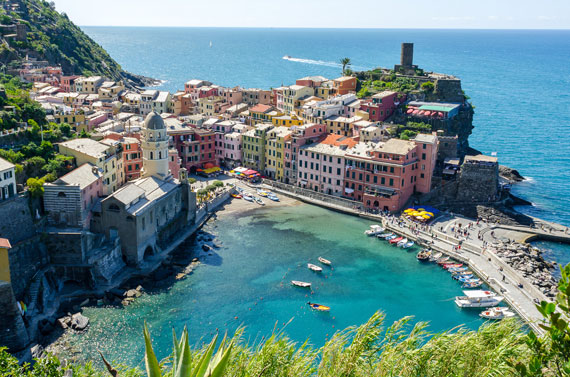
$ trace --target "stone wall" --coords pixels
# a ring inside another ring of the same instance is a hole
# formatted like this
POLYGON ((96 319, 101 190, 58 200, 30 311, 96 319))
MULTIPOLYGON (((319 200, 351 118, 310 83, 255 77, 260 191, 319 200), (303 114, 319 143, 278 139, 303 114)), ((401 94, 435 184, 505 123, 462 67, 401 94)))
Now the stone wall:
POLYGON ((48 254, 47 249, 41 239, 40 235, 36 235, 24 241, 14 245, 9 251, 11 278, 12 288, 15 296, 20 299, 25 295, 26 288, 36 273, 48 264, 48 254))
POLYGON ((11 284, 0 280, 0 308, 2 308, 0 312, 0 346, 6 346, 10 352, 14 352, 22 350, 29 344, 29 338, 21 315, 17 306, 15 298, 13 294, 11 284))
POLYGON ((447 158, 456 158, 458 155, 458 136, 438 136, 439 141, 438 146, 438 161, 443 161, 447 158))
POLYGON ((461 81, 458 79, 444 79, 442 78, 435 81, 435 92, 437 95, 439 100, 443 102, 464 102, 464 95, 461 86, 461 81))
POLYGON ((487 202, 496 197, 498 193, 498 165, 490 166, 468 163, 462 164, 459 180, 459 186, 457 196, 457 201, 487 202))
POLYGON ((33 217, 28 204, 28 199, 23 196, 17 196, 8 200, 0 201, 0 219, 4 219, 0 223, 0 237, 9 239, 12 245, 32 237, 36 234, 36 229, 33 221, 33 217))

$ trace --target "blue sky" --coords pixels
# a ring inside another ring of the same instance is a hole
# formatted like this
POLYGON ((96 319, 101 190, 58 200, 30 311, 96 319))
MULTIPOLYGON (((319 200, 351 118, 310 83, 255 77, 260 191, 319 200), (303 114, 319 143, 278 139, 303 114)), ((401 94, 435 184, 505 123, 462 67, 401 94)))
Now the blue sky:
POLYGON ((56 8, 60 11, 67 13, 76 24, 84 26, 178 26, 201 27, 310 27, 333 28, 456 28, 479 29, 570 29, 570 0, 399 0, 351 0, 202 0, 55 0, 56 8))

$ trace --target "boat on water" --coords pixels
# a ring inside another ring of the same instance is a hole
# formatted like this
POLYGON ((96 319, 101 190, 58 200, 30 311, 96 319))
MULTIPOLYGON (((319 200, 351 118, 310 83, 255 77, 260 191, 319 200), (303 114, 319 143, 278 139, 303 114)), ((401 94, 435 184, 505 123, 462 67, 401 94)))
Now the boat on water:
POLYGON ((473 274, 471 271, 467 271, 465 272, 464 272, 456 274, 452 274, 452 278, 456 280, 467 279, 469 279, 473 278, 473 274))
POLYGON ((431 251, 424 249, 417 254, 417 259, 421 261, 426 261, 430 259, 432 255, 431 251))
POLYGON ((307 267, 313 271, 318 272, 322 272, 322 267, 309 263, 308 262, 307 267))
POLYGON ((330 311, 330 307, 323 305, 315 303, 308 302, 307 304, 311 307, 311 309, 319 311, 326 311, 326 312, 330 311))
POLYGON ((441 258, 444 255, 440 252, 438 252, 436 253, 431 256, 430 255, 429 261, 434 262, 441 258))
POLYGON ((462 288, 467 289, 480 287, 483 283, 483 282, 479 280, 477 281, 473 281, 465 282, 462 284, 462 288))
POLYGON ((230 195, 232 196, 232 197, 237 199, 241 199, 242 197, 242 195, 238 194, 234 194, 236 193, 230 195))
POLYGON ((456 273, 469 270, 468 269, 468 267, 465 266, 461 267, 453 267, 446 269, 451 273, 456 273))
POLYGON ((402 248, 405 249, 411 248, 415 244, 414 241, 409 241, 403 245, 402 248))
POLYGON ((444 257, 437 259, 436 263, 439 265, 442 265, 448 263, 450 259, 449 257, 444 257))
POLYGON ((247 201, 252 202, 254 201, 254 197, 248 193, 243 192, 245 193, 242 194, 242 198, 247 201))
POLYGON ((291 56, 287 55, 286 55, 282 57, 284 58, 282 59, 287 59, 285 60, 290 59, 291 59, 291 56))
POLYGON ((500 320, 501 319, 515 316, 515 313, 510 310, 510 308, 504 307, 494 307, 480 313, 479 316, 486 319, 500 320))
POLYGON ((445 263, 441 266, 445 269, 454 268, 458 268, 463 266, 463 264, 461 263, 445 263))
POLYGON ((376 237, 380 239, 385 239, 390 236, 394 235, 394 233, 390 232, 383 232, 385 233, 378 234, 376 237))
POLYGON ((396 245, 398 247, 403 247, 408 241, 408 239, 407 238, 403 238, 403 239, 397 242, 396 245))
POLYGON ((329 267, 332 263, 332 262, 322 257, 318 257, 319 262, 321 262, 322 264, 329 265, 329 267))
POLYGON ((279 202, 279 198, 275 195, 273 193, 269 193, 267 196, 267 198, 273 201, 279 202))
POLYGON ((493 291, 473 290, 469 291, 463 290, 464 296, 459 296, 455 297, 455 304, 461 308, 492 307, 498 305, 502 300, 503 302, 504 297, 496 295, 493 291))
POLYGON ((473 275, 468 275, 470 276, 465 276, 458 279, 457 280, 462 283, 474 282, 478 280, 474 280, 479 278, 474 278, 473 275))
POLYGON ((389 243, 392 244, 396 244, 402 240, 404 238, 400 236, 401 237, 396 237, 392 239, 390 239, 389 243))
POLYGON ((385 240, 389 240, 388 241, 392 240, 399 237, 397 236, 399 235, 393 234, 391 235, 386 237, 385 240))
POLYGON ((254 201, 258 204, 262 206, 266 205, 265 204, 261 199, 257 197, 253 197, 254 201))
POLYGON ((292 280, 291 283, 292 285, 305 288, 309 288, 311 287, 311 283, 307 282, 299 281, 292 280))
POLYGON ((385 229, 381 226, 376 224, 372 225, 370 225, 370 229, 367 230, 363 233, 366 234, 368 236, 375 236, 383 232, 384 230, 385 229))

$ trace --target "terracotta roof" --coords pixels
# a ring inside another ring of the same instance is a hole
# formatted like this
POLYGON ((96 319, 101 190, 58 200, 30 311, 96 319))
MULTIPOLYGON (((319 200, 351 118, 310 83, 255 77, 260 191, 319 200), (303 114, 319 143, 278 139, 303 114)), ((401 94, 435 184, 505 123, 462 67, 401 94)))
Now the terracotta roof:
POLYGON ((0 238, 0 248, 5 248, 10 249, 11 247, 11 245, 8 239, 2 238, 0 238))
POLYGON ((346 145, 350 148, 354 147, 358 142, 356 140, 341 135, 329 134, 319 143, 333 145, 335 146, 346 145))
POLYGON ((250 112, 259 112, 264 113, 272 109, 272 106, 268 105, 261 104, 257 104, 250 109, 250 112))

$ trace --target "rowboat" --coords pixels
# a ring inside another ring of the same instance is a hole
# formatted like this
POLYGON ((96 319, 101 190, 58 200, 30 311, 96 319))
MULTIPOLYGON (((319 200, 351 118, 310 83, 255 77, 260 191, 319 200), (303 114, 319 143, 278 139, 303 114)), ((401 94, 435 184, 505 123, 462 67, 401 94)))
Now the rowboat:
POLYGON ((258 189, 256 190, 259 195, 265 197, 266 197, 270 194, 268 192, 261 189, 258 189))
POLYGON ((376 237, 380 239, 385 239, 390 236, 394 235, 394 233, 390 232, 386 232, 384 233, 378 234, 376 237))
POLYGON ((441 266, 445 269, 454 268, 458 268, 463 266, 463 264, 461 263, 446 263, 441 266))
POLYGON ((305 288, 309 288, 311 287, 311 283, 307 282, 299 281, 292 280, 291 283, 292 285, 305 288))
POLYGON ((447 264, 450 259, 449 257, 441 257, 443 258, 439 258, 436 263, 439 265, 447 264))
POLYGON ((413 242, 415 241, 409 241, 403 245, 402 248, 405 249, 411 248, 415 243, 413 242))
POLYGON ((242 197, 242 195, 238 194, 231 194, 232 197, 237 199, 241 199, 242 197))
POLYGON ((396 234, 392 234, 392 235, 386 237, 386 238, 384 239, 389 241, 394 239, 398 237, 396 234))
POLYGON ((259 198, 257 197, 254 197, 255 202, 260 205, 263 206, 266 204, 259 198))
POLYGON ((408 239, 407 238, 403 238, 403 239, 399 241, 396 243, 397 247, 403 247, 408 241, 408 239))
POLYGON ((476 288, 480 287, 483 283, 483 282, 479 280, 480 281, 467 282, 463 283, 462 288, 476 288))
POLYGON ((453 267, 446 269, 451 273, 457 273, 465 271, 469 270, 468 269, 468 267, 464 267, 466 266, 462 267, 453 267))
POLYGON ((364 233, 365 235, 370 236, 375 236, 383 232, 384 230, 385 229, 381 226, 376 224, 372 225, 370 225, 370 229, 366 230, 364 233))
POLYGON ((431 256, 430 256, 429 260, 433 262, 436 261, 442 257, 444 255, 440 252, 437 252, 437 253, 431 256))
POLYGON ((309 302, 307 303, 311 308, 311 309, 319 311, 326 311, 326 312, 330 311, 330 307, 323 305, 309 302))
POLYGON ((311 269, 313 271, 317 272, 321 272, 322 270, 323 269, 319 266, 309 263, 307 265, 309 269, 311 269))
POLYGON ((279 198, 275 195, 271 193, 269 193, 267 197, 269 199, 273 201, 274 201, 278 202, 279 200, 279 198))
POLYGON ((470 278, 473 276, 473 272, 469 271, 465 271, 463 272, 452 274, 452 277, 457 280, 458 280, 462 278, 470 278))
POLYGON ((323 263, 323 264, 331 266, 330 265, 332 264, 331 261, 328 260, 322 257, 318 257, 319 262, 323 263))
POLYGON ((254 201, 254 197, 252 196, 248 193, 243 193, 242 198, 243 196, 243 199, 247 201, 252 202, 254 201))
POLYGON ((401 237, 398 237, 394 238, 389 241, 390 244, 396 244, 404 238, 400 236, 401 237))
POLYGON ((427 250, 423 249, 425 250, 421 250, 417 255, 417 259, 421 261, 427 261, 431 256, 431 251, 427 250))
POLYGON ((509 308, 505 307, 495 307, 488 310, 486 310, 480 313, 480 317, 488 319, 501 319, 515 316, 515 313, 509 310, 509 308))

